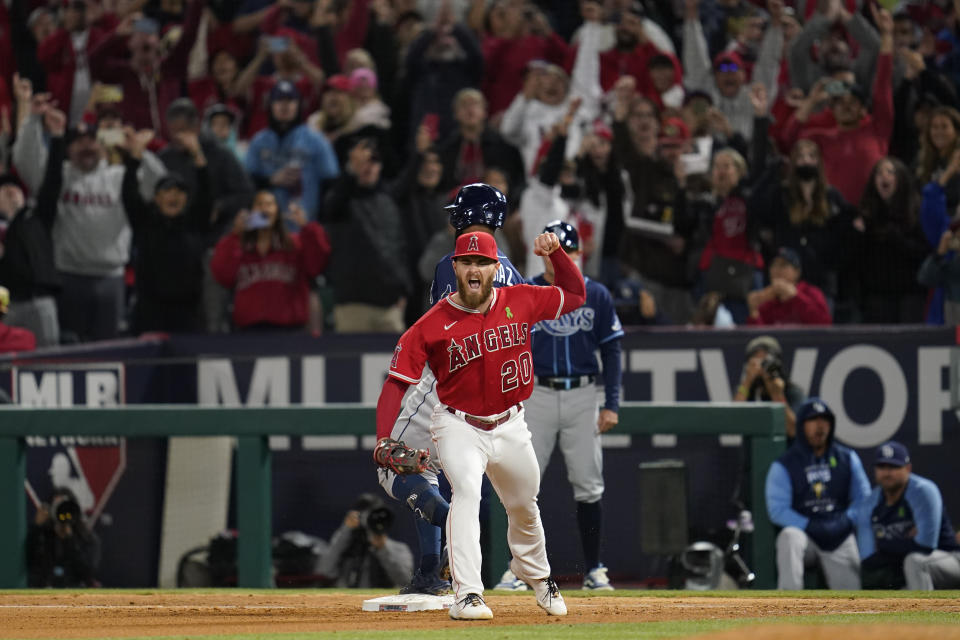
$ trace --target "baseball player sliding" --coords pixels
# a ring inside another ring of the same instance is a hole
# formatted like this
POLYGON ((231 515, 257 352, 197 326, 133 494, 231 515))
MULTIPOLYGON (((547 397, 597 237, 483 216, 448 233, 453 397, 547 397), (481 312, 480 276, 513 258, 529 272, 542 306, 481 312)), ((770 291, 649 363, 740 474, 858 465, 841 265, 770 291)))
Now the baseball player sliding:
MULTIPOLYGON (((440 403, 433 410, 431 432, 437 456, 452 487, 452 499, 446 524, 452 584, 456 599, 448 614, 455 619, 489 619, 494 616, 482 597, 479 507, 482 476, 486 472, 508 515, 508 542, 513 556, 511 570, 534 588, 537 604, 551 615, 566 615, 566 606, 550 571, 542 525, 536 499, 539 489, 539 470, 521 403, 530 396, 534 379, 529 331, 537 321, 557 318, 581 306, 587 297, 583 277, 552 232, 538 236, 533 250, 537 255, 549 256, 555 273, 554 287, 523 285, 493 289, 493 280, 499 266, 496 243, 491 233, 473 232, 458 237, 452 263, 457 277, 457 291, 433 307, 404 334, 399 341, 377 405, 378 434, 390 432, 408 386, 418 382, 427 363, 433 371, 440 403)), ((412 460, 422 466, 426 452, 400 451, 387 440, 387 446, 378 445, 375 456, 379 464, 403 469, 412 460)))
MULTIPOLYGON (((416 516, 415 522, 420 549, 420 560, 411 582, 401 589, 400 593, 418 593, 441 595, 450 591, 450 584, 442 575, 446 553, 441 554, 441 527, 445 527, 449 505, 439 492, 436 453, 433 449, 430 433, 433 409, 439 402, 435 388, 435 378, 428 365, 417 384, 409 386, 403 399, 401 411, 389 432, 383 433, 378 430, 378 439, 388 437, 395 442, 401 441, 412 450, 427 450, 431 457, 422 472, 399 474, 389 467, 378 467, 379 482, 386 493, 411 509, 416 516)), ((450 213, 450 222, 458 236, 477 231, 492 233, 503 226, 508 210, 506 197, 497 189, 482 182, 463 186, 453 203, 446 208, 450 213)), ((457 287, 451 252, 438 262, 431 290, 431 302, 435 303, 453 292, 457 287)), ((502 252, 498 250, 499 266, 493 280, 493 287, 510 286, 524 282, 519 272, 502 252)))

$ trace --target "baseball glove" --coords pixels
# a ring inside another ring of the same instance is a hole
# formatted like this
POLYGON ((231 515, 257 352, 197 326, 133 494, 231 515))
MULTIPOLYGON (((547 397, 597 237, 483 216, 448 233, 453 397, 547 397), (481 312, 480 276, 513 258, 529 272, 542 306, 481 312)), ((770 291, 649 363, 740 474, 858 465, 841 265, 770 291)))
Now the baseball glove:
POLYGON ((379 440, 374 450, 373 455, 374 460, 379 466, 393 470, 398 475, 418 474, 425 470, 429 462, 429 451, 422 449, 412 449, 400 441, 385 437, 379 440))

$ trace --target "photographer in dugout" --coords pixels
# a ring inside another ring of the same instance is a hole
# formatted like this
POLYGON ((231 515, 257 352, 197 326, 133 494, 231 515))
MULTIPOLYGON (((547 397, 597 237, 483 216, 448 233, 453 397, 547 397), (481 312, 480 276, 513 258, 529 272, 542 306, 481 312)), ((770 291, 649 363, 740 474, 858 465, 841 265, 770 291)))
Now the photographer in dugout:
POLYGON ((32 588, 51 588, 95 587, 100 585, 93 575, 99 565, 100 553, 100 541, 94 532, 86 525, 79 505, 73 493, 67 488, 57 488, 49 504, 40 504, 37 509, 34 523, 27 535, 28 586, 32 588))
POLYGON ((805 399, 801 388, 790 381, 782 360, 782 349, 780 344, 773 336, 761 335, 751 340, 747 345, 745 351, 746 360, 743 366, 741 377, 733 398, 733 402, 751 402, 762 401, 783 403, 785 410, 785 420, 788 445, 794 439, 796 431, 796 421, 795 410, 805 399))
POLYGON ((342 525, 332 535, 327 553, 319 561, 318 572, 330 580, 330 586, 341 588, 396 588, 407 583, 413 574, 413 556, 407 544, 389 538, 387 534, 393 522, 394 515, 380 499, 368 493, 360 495, 347 512, 342 525))

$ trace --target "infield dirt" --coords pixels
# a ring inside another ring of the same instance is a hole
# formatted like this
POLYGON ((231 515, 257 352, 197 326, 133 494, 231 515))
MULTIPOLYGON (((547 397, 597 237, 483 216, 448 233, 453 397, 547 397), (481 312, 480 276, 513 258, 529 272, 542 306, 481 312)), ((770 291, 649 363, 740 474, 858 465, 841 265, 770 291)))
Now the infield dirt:
MULTIPOLYGON (((474 622, 451 621, 445 611, 406 613, 363 612, 360 607, 369 594, 346 594, 342 592, 294 593, 99 593, 94 591, 33 594, 0 594, 0 638, 79 638, 276 633, 360 630, 461 628, 466 625, 587 624, 749 618, 926 611, 957 614, 960 622, 960 601, 954 599, 880 598, 672 597, 567 597, 569 615, 560 619, 546 616, 536 605, 532 595, 488 595, 487 600, 495 615, 492 621, 474 622)), ((877 640, 877 626, 816 627, 778 625, 774 636, 761 629, 744 629, 728 634, 713 634, 710 638, 793 638, 807 640, 842 637, 846 640, 863 637, 877 640)), ((896 627, 878 637, 894 637, 899 640, 945 638, 960 640, 960 627, 896 627)))

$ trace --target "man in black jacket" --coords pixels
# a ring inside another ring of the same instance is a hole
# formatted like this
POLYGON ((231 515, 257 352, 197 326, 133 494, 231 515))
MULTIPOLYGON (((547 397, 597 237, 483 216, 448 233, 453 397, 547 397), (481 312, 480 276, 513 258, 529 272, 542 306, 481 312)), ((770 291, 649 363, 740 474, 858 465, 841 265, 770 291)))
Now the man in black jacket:
POLYGON ((59 345, 59 327, 55 297, 61 286, 60 277, 54 265, 51 233, 57 206, 56 200, 38 202, 34 209, 26 207, 23 189, 12 175, 0 175, 0 281, 10 290, 11 301, 5 323, 29 329, 36 335, 38 347, 59 345))
MULTIPOLYGON (((253 196, 254 185, 234 154, 210 137, 200 134, 200 115, 190 98, 181 98, 171 103, 166 112, 166 124, 172 139, 170 144, 157 155, 169 171, 181 177, 186 188, 191 209, 203 187, 207 201, 209 221, 206 227, 208 253, 212 253, 212 247, 233 221, 238 211, 249 203, 253 196)), ((202 307, 205 329, 210 332, 219 332, 228 323, 227 308, 230 292, 218 285, 207 267, 203 277, 203 300, 202 307)))
POLYGON ((336 332, 404 332, 404 312, 411 285, 401 213, 395 202, 383 188, 380 181, 381 159, 374 141, 362 140, 351 150, 345 171, 333 182, 326 195, 321 221, 330 233, 333 250, 327 275, 333 286, 336 302, 333 314, 336 332))
POLYGON ((454 98, 453 109, 458 128, 439 144, 439 151, 444 169, 442 184, 445 189, 452 189, 463 185, 481 181, 486 168, 500 168, 507 175, 511 197, 518 202, 525 182, 525 173, 520 152, 497 131, 488 125, 486 100, 477 89, 467 88, 459 91, 454 98))

